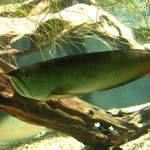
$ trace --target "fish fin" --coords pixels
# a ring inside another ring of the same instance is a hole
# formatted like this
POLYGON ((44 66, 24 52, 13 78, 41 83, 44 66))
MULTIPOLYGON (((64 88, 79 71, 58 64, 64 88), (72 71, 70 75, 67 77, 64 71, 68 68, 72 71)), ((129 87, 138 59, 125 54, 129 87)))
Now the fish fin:
POLYGON ((77 93, 63 92, 55 92, 51 93, 53 95, 60 96, 64 97, 62 96, 67 97, 72 97, 77 96, 78 97, 86 95, 86 93, 77 93))

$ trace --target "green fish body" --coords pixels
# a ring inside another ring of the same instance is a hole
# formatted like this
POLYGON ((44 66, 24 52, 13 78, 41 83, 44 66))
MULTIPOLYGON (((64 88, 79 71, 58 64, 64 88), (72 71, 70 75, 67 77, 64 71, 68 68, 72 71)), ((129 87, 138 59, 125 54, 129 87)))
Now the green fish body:
POLYGON ((54 59, 39 63, 33 64, 29 66, 17 69, 9 73, 11 82, 13 86, 20 95, 30 98, 38 100, 47 100, 61 98, 66 98, 85 95, 92 92, 104 90, 113 88, 130 82, 140 78, 146 74, 150 72, 150 52, 145 50, 119 50, 115 51, 110 51, 91 53, 69 56, 54 59))

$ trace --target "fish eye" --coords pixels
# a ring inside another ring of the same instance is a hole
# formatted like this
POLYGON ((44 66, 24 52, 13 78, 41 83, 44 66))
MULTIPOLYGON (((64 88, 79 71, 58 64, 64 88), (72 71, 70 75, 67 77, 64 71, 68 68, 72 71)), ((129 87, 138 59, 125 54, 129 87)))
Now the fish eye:
POLYGON ((29 76, 29 74, 25 74, 25 77, 28 78, 29 76))

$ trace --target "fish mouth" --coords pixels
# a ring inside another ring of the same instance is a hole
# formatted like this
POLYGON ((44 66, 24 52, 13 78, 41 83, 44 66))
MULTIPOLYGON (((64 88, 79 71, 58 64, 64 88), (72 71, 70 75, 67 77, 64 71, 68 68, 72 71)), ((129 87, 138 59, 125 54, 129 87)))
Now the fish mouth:
POLYGON ((11 82, 12 84, 15 88, 18 93, 23 96, 28 97, 30 97, 28 96, 32 94, 29 88, 24 81, 20 78, 11 77, 11 82))

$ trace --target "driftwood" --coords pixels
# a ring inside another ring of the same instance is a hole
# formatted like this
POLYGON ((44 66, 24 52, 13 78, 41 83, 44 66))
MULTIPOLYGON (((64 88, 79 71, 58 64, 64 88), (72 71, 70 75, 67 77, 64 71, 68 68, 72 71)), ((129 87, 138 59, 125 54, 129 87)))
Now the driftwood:
MULTIPOLYGON (((87 145, 95 147, 100 147, 104 149, 108 149, 112 147, 116 148, 130 140, 132 140, 142 135, 147 132, 150 126, 150 119, 148 116, 150 112, 150 107, 145 108, 142 110, 129 114, 119 113, 115 114, 111 114, 111 113, 91 105, 77 98, 67 99, 59 99, 46 101, 40 101, 26 98, 19 95, 10 84, 9 79, 5 74, 0 74, 1 99, 0 102, 0 109, 6 112, 7 114, 15 116, 15 117, 32 124, 38 125, 64 133, 73 137, 77 139, 87 145)), ((2 66, 8 71, 7 69, 14 70, 13 66, 8 65, 2 61, 1 62, 2 66)))

